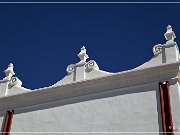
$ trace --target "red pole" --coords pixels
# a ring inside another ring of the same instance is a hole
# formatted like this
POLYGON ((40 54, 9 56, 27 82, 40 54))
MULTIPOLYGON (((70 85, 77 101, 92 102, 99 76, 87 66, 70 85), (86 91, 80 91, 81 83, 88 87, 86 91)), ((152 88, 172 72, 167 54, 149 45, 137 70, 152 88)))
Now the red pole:
POLYGON ((14 112, 14 110, 10 111, 8 111, 7 110, 6 115, 3 128, 2 135, 10 135, 10 131, 12 123, 13 116, 14 112))
POLYGON ((6 135, 6 129, 8 124, 9 116, 9 111, 7 111, 6 114, 3 127, 2 134, 2 135, 6 135))
POLYGON ((166 82, 160 83, 159 84, 160 97, 161 105, 161 109, 162 121, 163 131, 163 135, 174 135, 173 123, 172 118, 172 113, 171 106, 170 102, 169 83, 167 80, 166 82))

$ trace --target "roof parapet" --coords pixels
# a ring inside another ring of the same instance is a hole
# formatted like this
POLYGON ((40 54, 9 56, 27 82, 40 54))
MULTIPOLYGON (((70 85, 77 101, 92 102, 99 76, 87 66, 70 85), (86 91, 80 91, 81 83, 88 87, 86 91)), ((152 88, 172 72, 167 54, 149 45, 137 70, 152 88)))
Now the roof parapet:
POLYGON ((91 79, 97 77, 105 76, 109 74, 113 74, 111 73, 100 70, 97 64, 94 60, 91 60, 86 62, 87 59, 89 58, 86 52, 86 48, 83 46, 81 49, 80 54, 79 52, 78 56, 80 59, 80 61, 78 63, 72 64, 69 65, 66 70, 68 74, 61 80, 52 86, 56 85, 55 86, 69 83, 80 81, 82 81, 86 79, 91 79))

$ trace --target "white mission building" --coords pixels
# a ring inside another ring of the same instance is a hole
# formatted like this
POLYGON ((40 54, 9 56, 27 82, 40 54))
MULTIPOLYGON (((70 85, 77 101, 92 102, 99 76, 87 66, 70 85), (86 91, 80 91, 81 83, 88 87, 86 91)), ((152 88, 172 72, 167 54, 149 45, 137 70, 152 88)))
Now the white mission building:
POLYGON ((15 75, 13 68, 13 64, 10 64, 4 72, 6 77, 0 80, 0 117, 1 135, 17 134, 23 134, 34 135, 35 133, 53 135, 53 134, 70 135, 74 134, 81 135, 97 135, 126 134, 124 135, 143 134, 150 133, 156 135, 175 135, 180 134, 180 82, 179 73, 180 69, 179 52, 178 46, 174 40, 176 38, 175 34, 172 30, 171 26, 168 26, 165 35, 167 42, 163 44, 158 44, 154 46, 153 51, 154 55, 151 60, 134 69, 116 73, 111 73, 100 70, 97 64, 94 60, 87 61, 88 56, 85 47, 82 47, 78 56, 80 59, 79 63, 71 64, 67 67, 67 74, 64 78, 53 85, 48 87, 32 90, 22 87, 22 82, 15 75))

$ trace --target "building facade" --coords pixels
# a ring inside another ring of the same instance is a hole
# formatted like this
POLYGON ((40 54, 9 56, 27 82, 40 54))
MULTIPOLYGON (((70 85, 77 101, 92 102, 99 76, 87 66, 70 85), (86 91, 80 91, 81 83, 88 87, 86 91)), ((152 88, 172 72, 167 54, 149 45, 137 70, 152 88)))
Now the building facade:
POLYGON ((179 50, 177 44, 174 40, 176 38, 175 34, 169 25, 165 34, 164 35, 167 41, 165 44, 158 44, 153 47, 154 56, 149 61, 134 69, 116 73, 107 72, 100 70, 97 64, 94 60, 87 61, 88 56, 85 47, 82 47, 78 56, 80 59, 79 63, 71 64, 67 67, 67 74, 64 78, 53 85, 48 87, 32 90, 22 87, 22 82, 15 75, 13 68, 13 64, 9 65, 5 72, 6 77, 0 80, 0 123, 2 135, 13 133, 18 134, 35 134, 33 133, 44 134, 81 134, 85 135, 90 134, 96 135, 103 134, 143 134, 150 133, 154 134, 173 135, 180 133, 180 97, 179 74, 179 68, 180 64, 179 59, 179 50))

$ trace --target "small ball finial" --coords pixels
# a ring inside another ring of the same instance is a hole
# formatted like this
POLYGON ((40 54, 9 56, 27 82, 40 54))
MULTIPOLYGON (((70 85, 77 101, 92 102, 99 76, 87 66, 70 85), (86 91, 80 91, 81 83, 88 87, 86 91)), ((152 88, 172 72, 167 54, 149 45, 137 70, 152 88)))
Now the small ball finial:
POLYGON ((13 64, 11 63, 7 66, 9 67, 13 67, 13 64))
POLYGON ((83 50, 85 49, 85 46, 84 46, 80 49, 83 50))
POLYGON ((86 48, 84 46, 81 48, 81 52, 79 53, 85 53, 86 55, 86 48))
POLYGON ((168 25, 166 29, 168 30, 172 30, 172 29, 171 25, 168 25))

